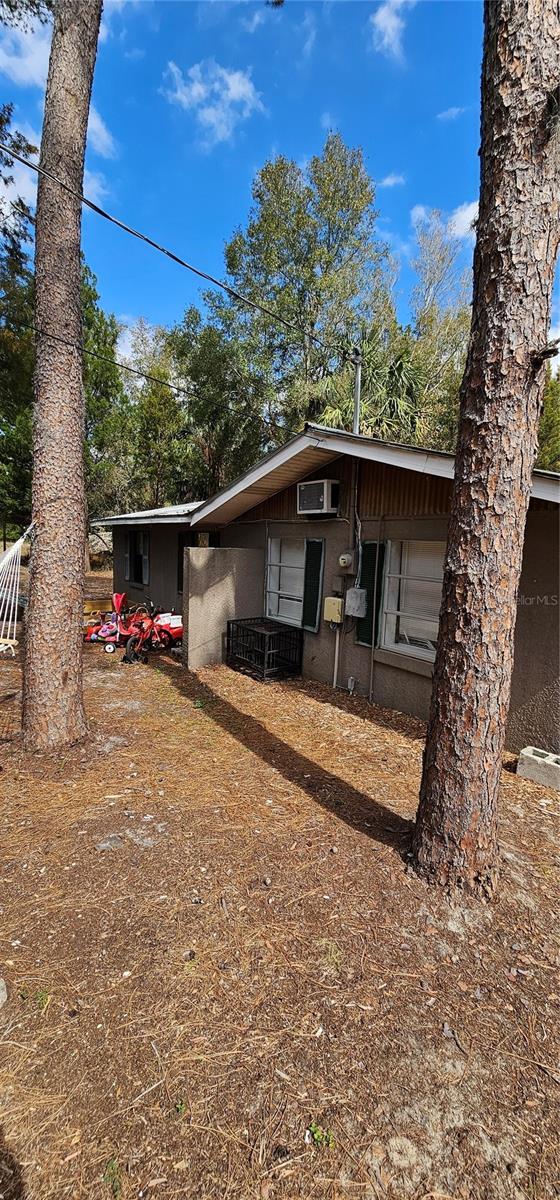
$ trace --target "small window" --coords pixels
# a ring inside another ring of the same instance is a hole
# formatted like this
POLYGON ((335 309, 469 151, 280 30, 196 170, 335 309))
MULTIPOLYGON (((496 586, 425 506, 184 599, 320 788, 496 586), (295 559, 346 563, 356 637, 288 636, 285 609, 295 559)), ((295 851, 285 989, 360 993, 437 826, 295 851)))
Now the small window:
POLYGON ((389 542, 385 583, 381 645, 385 648, 432 660, 435 659, 442 591, 445 544, 438 542, 415 541, 389 542))
POLYGON ((268 540, 266 615, 271 618, 314 631, 318 629, 322 586, 324 550, 324 539, 273 538, 268 540))
POLYGON ((127 537, 127 551, 125 555, 125 578, 133 584, 140 586, 146 586, 149 582, 149 533, 139 530, 130 530, 127 537))

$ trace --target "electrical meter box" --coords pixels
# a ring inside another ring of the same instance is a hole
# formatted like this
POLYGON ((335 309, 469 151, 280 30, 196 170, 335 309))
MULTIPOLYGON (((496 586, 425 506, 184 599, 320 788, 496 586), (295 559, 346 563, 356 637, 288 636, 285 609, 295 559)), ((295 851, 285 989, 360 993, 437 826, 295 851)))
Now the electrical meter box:
POLYGON ((341 624, 343 620, 344 610, 343 601, 341 597, 327 596, 324 600, 324 620, 336 624, 341 624))
POLYGON ((346 615, 352 617, 361 618, 366 616, 367 608, 367 591, 363 588, 354 587, 347 590, 345 607, 346 615))

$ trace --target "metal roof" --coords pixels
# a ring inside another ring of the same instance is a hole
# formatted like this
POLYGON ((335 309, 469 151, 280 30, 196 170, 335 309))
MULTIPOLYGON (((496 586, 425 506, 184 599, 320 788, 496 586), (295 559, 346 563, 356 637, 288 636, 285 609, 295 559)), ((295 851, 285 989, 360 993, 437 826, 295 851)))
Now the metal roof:
MULTIPOLYGON (((445 452, 428 450, 384 441, 308 423, 302 432, 269 455, 238 479, 199 507, 191 520, 191 527, 222 527, 263 501, 331 461, 345 454, 398 467, 402 469, 452 479, 454 472, 454 455, 445 452)), ((533 474, 532 496, 560 504, 560 474, 537 470, 533 474)))
POLYGON ((119 514, 91 522, 93 527, 112 527, 120 525, 144 525, 165 523, 170 524, 190 524, 192 513, 205 502, 198 501, 180 505, 167 506, 156 509, 119 514))

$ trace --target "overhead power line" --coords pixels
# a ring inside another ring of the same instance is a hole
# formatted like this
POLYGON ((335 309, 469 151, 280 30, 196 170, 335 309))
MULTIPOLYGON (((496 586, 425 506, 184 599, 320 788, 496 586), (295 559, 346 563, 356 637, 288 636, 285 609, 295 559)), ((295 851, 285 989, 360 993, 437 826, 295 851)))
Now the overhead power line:
POLYGON ((74 349, 79 349, 81 353, 117 367, 123 370, 148 381, 170 389, 179 394, 189 397, 193 394, 186 389, 142 371, 96 351, 88 349, 83 343, 77 342, 49 332, 37 326, 22 324, 20 328, 40 335, 74 349))
MULTIPOLYGON (((122 221, 74 189, 53 173, 25 158, 0 141, 0 150, 23 165, 55 183, 90 209, 114 225, 163 254, 171 260, 216 287, 221 289, 238 302, 264 314, 294 332, 302 339, 302 330, 296 325, 265 305, 246 297, 228 284, 185 260, 147 235, 122 221)), ((304 331, 303 340, 307 338, 329 353, 344 357, 349 353, 340 347, 336 349, 311 332, 304 331)))

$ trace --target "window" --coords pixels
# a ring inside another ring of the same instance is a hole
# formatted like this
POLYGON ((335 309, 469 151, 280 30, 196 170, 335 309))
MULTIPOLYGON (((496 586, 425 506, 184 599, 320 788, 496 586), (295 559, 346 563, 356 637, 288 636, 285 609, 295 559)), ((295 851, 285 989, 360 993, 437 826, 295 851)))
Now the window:
POLYGON ((421 541, 396 541, 388 544, 387 568, 385 583, 381 645, 385 648, 433 660, 435 656, 443 580, 444 543, 421 541))
POLYGON ((377 643, 383 587, 383 571, 385 552, 385 543, 365 542, 362 546, 360 581, 360 586, 366 590, 367 596, 367 607, 365 616, 356 620, 356 641, 360 644, 371 646, 374 633, 374 623, 373 619, 375 606, 375 645, 377 643))
POLYGON ((139 530, 130 530, 126 536, 125 559, 125 579, 138 586, 146 586, 149 582, 149 533, 139 530))
POLYGON ((316 632, 319 625, 323 575, 324 539, 272 538, 268 541, 266 616, 316 632))

